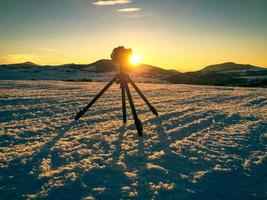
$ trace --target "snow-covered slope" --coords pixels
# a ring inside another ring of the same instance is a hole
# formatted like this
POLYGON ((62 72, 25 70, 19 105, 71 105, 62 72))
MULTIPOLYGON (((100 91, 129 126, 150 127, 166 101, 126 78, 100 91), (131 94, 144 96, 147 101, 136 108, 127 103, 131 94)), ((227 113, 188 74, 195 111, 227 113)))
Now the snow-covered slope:
POLYGON ((108 93, 77 123, 73 122, 72 118, 79 109, 85 106, 92 97, 103 87, 105 83, 51 82, 47 81, 0 81, 0 199, 141 199, 267 199, 267 160, 267 89, 243 88, 211 87, 184 85, 150 84, 138 84, 142 90, 160 113, 160 117, 154 117, 135 93, 134 99, 144 127, 144 137, 137 137, 131 114, 127 125, 123 126, 121 120, 121 109, 120 90, 118 85, 114 85, 108 93))
POLYGON ((212 65, 206 67, 201 70, 195 72, 191 72, 175 74, 165 79, 172 83, 186 84, 209 85, 231 86, 254 87, 267 87, 267 69, 265 68, 255 66, 246 64, 239 64, 231 62, 228 62, 220 64, 212 65))
MULTIPOLYGON (((85 65, 69 64, 56 66, 42 66, 29 62, 18 64, 0 65, 0 80, 59 80, 82 81, 107 81, 111 79, 117 71, 116 67, 114 65, 111 60, 100 60, 96 62, 91 64, 85 65)), ((133 75, 133 80, 143 82, 162 83, 168 83, 165 80, 166 77, 171 75, 178 74, 178 72, 173 70, 167 70, 152 66, 143 64, 135 68, 133 67, 129 69, 129 73, 133 75)))

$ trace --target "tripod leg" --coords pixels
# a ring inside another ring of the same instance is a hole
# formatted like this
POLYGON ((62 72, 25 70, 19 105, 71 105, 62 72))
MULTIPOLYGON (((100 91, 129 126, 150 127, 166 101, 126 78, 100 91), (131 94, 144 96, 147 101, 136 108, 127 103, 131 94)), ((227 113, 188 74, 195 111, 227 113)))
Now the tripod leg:
POLYGON ((113 83, 114 82, 118 79, 118 77, 116 74, 113 79, 102 89, 86 107, 82 110, 77 113, 75 117, 75 120, 79 120, 82 115, 85 114, 86 111, 100 98, 103 94, 113 83))
POLYGON ((140 96, 147 105, 151 111, 153 113, 157 116, 158 116, 158 112, 157 111, 150 103, 146 98, 141 91, 130 78, 131 77, 127 76, 127 79, 129 82, 140 96))
POLYGON ((132 97, 129 87, 124 78, 123 82, 125 86, 125 88, 128 98, 129 102, 132 112, 134 119, 135 125, 139 136, 141 136, 143 134, 142 131, 143 130, 141 121, 138 118, 134 103, 132 97))
POLYGON ((125 87, 121 78, 120 79, 121 94, 122 96, 122 103, 123 117, 123 123, 125 124, 127 122, 126 109, 126 104, 125 91, 125 87))

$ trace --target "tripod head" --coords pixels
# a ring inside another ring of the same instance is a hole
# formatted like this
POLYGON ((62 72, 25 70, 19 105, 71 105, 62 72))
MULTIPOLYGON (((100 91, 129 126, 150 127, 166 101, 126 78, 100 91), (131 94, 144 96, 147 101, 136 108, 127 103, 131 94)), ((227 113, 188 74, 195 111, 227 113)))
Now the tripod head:
POLYGON ((123 46, 118 46, 120 47, 115 48, 112 53, 111 56, 112 60, 117 66, 121 68, 126 68, 128 64, 129 66, 130 59, 133 53, 132 49, 127 49, 123 46))

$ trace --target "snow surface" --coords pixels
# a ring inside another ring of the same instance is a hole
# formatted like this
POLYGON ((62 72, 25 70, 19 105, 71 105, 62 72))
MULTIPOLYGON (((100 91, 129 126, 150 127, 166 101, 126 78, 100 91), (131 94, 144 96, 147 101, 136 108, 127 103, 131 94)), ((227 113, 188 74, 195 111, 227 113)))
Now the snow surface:
MULTIPOLYGON (((78 68, 76 69, 65 66, 66 67, 34 67, 30 68, 16 67, 0 67, 0 80, 50 80, 63 81, 70 80, 75 81, 90 80, 96 82, 108 81, 117 73, 116 71, 106 72, 101 73, 96 71, 96 67, 92 66, 87 68, 80 69, 78 68)), ((137 69, 128 74, 132 75, 134 81, 140 82, 153 83, 168 83, 164 78, 162 74, 152 74, 144 76, 145 69, 137 69)))
POLYGON ((263 76, 260 75, 258 76, 242 76, 238 78, 243 78, 249 80, 247 81, 260 80, 267 79, 267 75, 261 75, 263 76))
POLYGON ((84 107, 95 94, 103 87, 106 83, 88 83, 49 81, 0 81, 0 199, 159 199, 267 199, 267 89, 257 88, 242 88, 157 84, 138 84, 142 90, 160 113, 160 117, 154 117, 138 96, 134 93, 134 99, 144 127, 144 137, 139 137, 136 132, 131 115, 126 126, 122 126, 120 92, 118 85, 114 85, 80 121, 76 122, 72 121, 73 117, 80 108, 84 107))

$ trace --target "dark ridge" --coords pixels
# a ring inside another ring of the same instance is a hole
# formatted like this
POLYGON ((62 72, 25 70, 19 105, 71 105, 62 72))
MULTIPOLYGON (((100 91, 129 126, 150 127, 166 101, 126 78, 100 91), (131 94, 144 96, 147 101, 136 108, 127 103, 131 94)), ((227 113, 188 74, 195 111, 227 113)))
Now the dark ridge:
POLYGON ((227 62, 225 63, 217 64, 208 66, 201 70, 200 71, 205 72, 218 71, 216 72, 222 71, 239 70, 264 70, 264 68, 247 64, 239 64, 232 62, 227 62))

